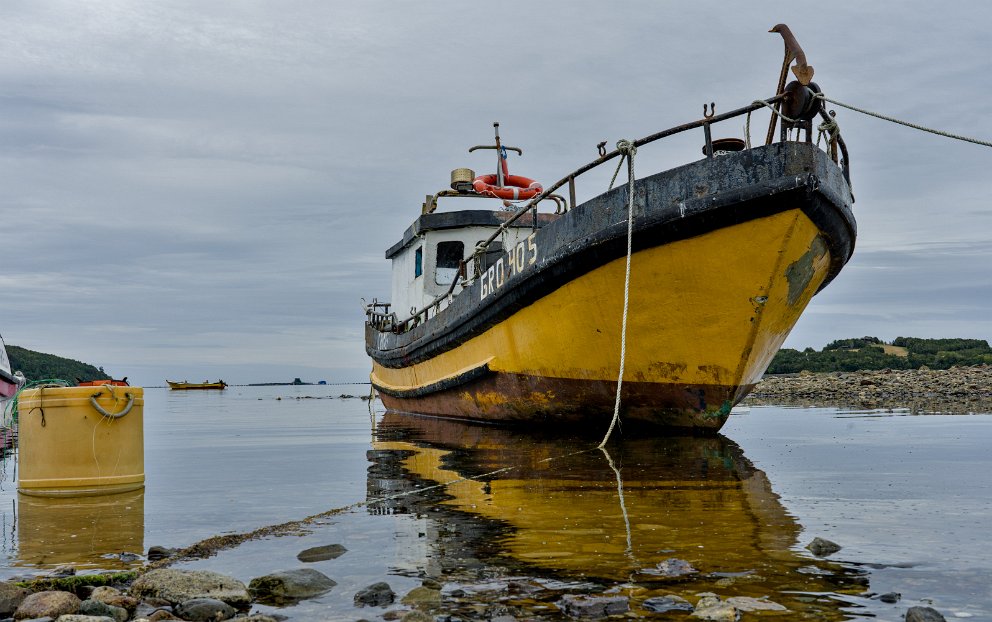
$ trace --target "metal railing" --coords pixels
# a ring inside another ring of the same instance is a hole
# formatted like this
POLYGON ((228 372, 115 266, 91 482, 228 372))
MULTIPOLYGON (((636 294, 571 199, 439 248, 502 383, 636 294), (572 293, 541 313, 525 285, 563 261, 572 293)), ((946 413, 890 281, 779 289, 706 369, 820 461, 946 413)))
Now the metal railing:
MULTIPOLYGON (((420 309, 412 308, 409 318, 398 320, 395 313, 378 313, 374 307, 385 304, 375 302, 366 308, 368 323, 380 331, 405 332, 435 316, 451 302, 459 285, 464 289, 471 285, 479 275, 468 276, 469 267, 478 264, 490 245, 520 218, 529 212, 534 214, 534 225, 537 229, 537 204, 552 196, 554 192, 567 184, 569 193, 569 210, 576 207, 575 178, 622 155, 619 149, 607 152, 600 142, 600 157, 568 174, 531 199, 502 224, 483 242, 478 244, 472 255, 459 263, 459 277, 453 280, 448 290, 420 309)), ((812 117, 818 114, 827 124, 834 119, 824 110, 820 99, 808 97, 805 90, 800 94, 819 103, 803 110, 802 118, 788 119, 779 109, 778 105, 788 108, 790 104, 795 105, 797 91, 787 88, 775 96, 717 115, 713 103, 709 109, 704 105, 704 118, 672 127, 633 141, 633 147, 640 147, 670 136, 700 128, 704 130, 706 158, 714 158, 714 153, 711 126, 722 121, 750 114, 763 108, 771 108, 773 117, 782 117, 780 142, 788 142, 791 130, 798 130, 797 137, 805 130, 805 142, 812 143, 812 117)), ((828 152, 836 163, 841 164, 845 179, 850 183, 849 165, 847 148, 838 131, 828 137, 828 152), (838 159, 838 148, 842 159, 838 159)), ((771 133, 765 144, 771 144, 773 133, 771 133)))

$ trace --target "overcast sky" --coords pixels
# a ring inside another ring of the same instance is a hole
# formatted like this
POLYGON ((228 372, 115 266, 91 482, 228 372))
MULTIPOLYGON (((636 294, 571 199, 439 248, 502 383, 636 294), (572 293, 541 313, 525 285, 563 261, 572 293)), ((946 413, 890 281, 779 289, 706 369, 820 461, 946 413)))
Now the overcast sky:
MULTIPOLYGON (((985 2, 592 2, 158 1, 154 2, 6 0, 0 8, 0 331, 7 343, 92 363, 142 385, 160 385, 167 378, 222 378, 232 383, 291 379, 345 381, 367 379, 360 297, 388 299, 390 266, 382 255, 419 213, 424 196, 446 186, 450 169, 465 165, 481 172, 494 168, 489 152, 468 154, 467 147, 488 142, 496 119, 506 143, 525 148, 510 170, 549 183, 595 157, 597 141, 639 137, 700 117, 704 101, 723 112, 773 94, 784 47, 779 36, 766 31, 780 21, 792 26, 823 89, 831 98, 950 131, 992 140, 992 4, 985 2)), ((865 335, 992 338, 992 149, 924 134, 838 108, 838 120, 850 149, 859 234, 855 256, 835 282, 815 298, 785 345, 818 348, 835 338, 865 335)), ((642 176, 700 157, 701 131, 640 150, 636 170, 642 176)), ((579 180, 580 200, 605 191, 610 171, 579 180)), ((763 137, 768 115, 755 115, 752 136, 763 137)), ((743 136, 739 125, 726 125, 716 134, 743 136)))

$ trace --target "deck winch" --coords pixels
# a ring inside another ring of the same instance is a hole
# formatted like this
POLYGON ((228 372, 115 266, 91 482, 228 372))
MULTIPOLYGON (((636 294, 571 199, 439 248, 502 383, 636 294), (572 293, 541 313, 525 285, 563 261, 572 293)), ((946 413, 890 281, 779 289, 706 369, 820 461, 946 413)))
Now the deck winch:
POLYGON ((473 192, 473 182, 476 176, 474 170, 467 168, 458 168, 451 171, 451 181, 450 185, 451 189, 461 193, 473 192))

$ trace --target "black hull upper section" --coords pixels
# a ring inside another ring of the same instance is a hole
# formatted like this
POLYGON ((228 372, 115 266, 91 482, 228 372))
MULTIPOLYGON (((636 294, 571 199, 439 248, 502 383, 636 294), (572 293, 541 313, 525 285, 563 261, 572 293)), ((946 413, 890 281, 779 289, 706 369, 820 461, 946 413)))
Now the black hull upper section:
MULTIPOLYGON (((823 152, 809 143, 782 142, 692 163, 635 181, 633 251, 638 251, 693 237, 788 210, 801 209, 820 230, 832 261, 823 287, 837 275, 852 255, 856 236, 856 224, 851 208, 853 196, 840 168, 823 152)), ((422 362, 461 344, 575 278, 626 254, 628 190, 627 184, 592 199, 535 232, 535 242, 540 251, 535 264, 513 276, 505 286, 489 293, 481 305, 481 284, 478 280, 454 298, 450 305, 428 321, 402 333, 382 332, 366 324, 367 353, 382 367, 400 368, 422 362)))

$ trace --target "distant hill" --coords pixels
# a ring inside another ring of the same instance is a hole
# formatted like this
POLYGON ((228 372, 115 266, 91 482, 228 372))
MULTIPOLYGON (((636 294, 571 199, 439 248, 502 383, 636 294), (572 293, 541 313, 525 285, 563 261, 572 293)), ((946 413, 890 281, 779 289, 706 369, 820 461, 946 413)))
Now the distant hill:
POLYGON ((42 353, 7 344, 6 348, 13 371, 20 370, 29 381, 48 379, 60 379, 75 383, 76 379, 89 380, 108 378, 102 367, 96 367, 92 365, 50 354, 42 353))
POLYGON ((814 372, 896 369, 917 369, 923 366, 933 369, 947 369, 956 365, 964 366, 986 364, 992 364, 992 351, 987 340, 954 338, 946 339, 928 339, 908 337, 899 337, 888 344, 875 337, 866 337, 837 340, 826 345, 820 352, 810 347, 802 351, 784 348, 778 352, 767 370, 769 374, 797 373, 804 370, 814 372))

